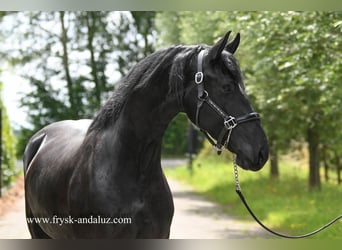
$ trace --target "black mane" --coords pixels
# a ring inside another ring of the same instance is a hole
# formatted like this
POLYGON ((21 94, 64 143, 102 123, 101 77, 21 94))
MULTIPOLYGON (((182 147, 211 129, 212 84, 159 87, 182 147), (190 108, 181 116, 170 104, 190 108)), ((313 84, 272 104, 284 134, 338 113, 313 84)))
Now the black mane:
POLYGON ((167 84, 169 84, 169 94, 167 98, 177 98, 181 106, 181 98, 179 95, 182 91, 184 76, 184 70, 193 56, 197 53, 199 46, 173 46, 153 53, 135 65, 123 79, 119 82, 110 98, 103 106, 95 117, 88 131, 89 132, 98 130, 108 126, 116 121, 129 95, 138 89, 147 88, 152 84, 163 84, 162 80, 167 84))

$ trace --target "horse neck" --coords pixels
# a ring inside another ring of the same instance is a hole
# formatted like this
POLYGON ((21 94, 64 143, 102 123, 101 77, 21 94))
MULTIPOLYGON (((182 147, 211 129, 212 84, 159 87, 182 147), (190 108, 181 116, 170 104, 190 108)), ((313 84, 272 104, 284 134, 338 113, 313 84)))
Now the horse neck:
POLYGON ((120 129, 128 129, 139 140, 162 140, 163 135, 165 130, 170 122, 180 111, 180 109, 175 101, 168 100, 163 91, 159 89, 154 91, 138 93, 133 96, 126 105, 122 113, 122 119, 126 126, 126 127, 120 129))
POLYGON ((102 157, 111 157, 112 161, 116 162, 116 168, 122 168, 127 170, 129 167, 133 171, 145 172, 146 175, 156 168, 160 168, 160 163, 162 139, 165 131, 170 122, 181 110, 176 98, 169 98, 169 91, 168 82, 161 83, 145 88, 138 88, 134 90, 128 95, 120 113, 116 121, 104 129, 101 137, 106 148, 101 150, 107 151, 102 157))
POLYGON ((160 166, 160 158, 162 139, 165 130, 174 116, 182 110, 182 93, 183 79, 182 74, 185 63, 184 58, 196 48, 174 47, 151 55, 136 65, 124 79, 121 85, 117 88, 112 97, 102 109, 99 114, 95 119, 88 132, 89 138, 95 140, 89 144, 102 144, 102 146, 95 146, 97 150, 93 152, 98 155, 97 159, 105 158, 99 165, 103 162, 106 166, 110 161, 113 168, 130 168, 134 170, 146 167, 151 168, 160 166))

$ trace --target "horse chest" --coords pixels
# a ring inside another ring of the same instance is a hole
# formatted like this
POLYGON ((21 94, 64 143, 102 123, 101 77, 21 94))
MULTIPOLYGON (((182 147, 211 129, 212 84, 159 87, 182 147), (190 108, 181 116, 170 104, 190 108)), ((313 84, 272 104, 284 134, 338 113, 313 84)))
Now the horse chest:
POLYGON ((161 192, 161 189, 154 189, 139 202, 140 203, 133 218, 139 227, 137 234, 137 238, 168 238, 172 219, 174 210, 174 207, 172 197, 166 189, 165 192, 161 192))
MULTIPOLYGON (((110 185, 103 181, 99 183, 91 183, 92 190, 88 194, 89 199, 82 202, 73 204, 71 213, 78 217, 89 215, 104 217, 112 220, 127 219, 128 223, 120 224, 84 225, 76 225, 74 228, 75 232, 86 235, 79 235, 76 237, 89 237, 94 235, 87 235, 90 232, 96 231, 99 237, 110 238, 168 238, 174 210, 173 202, 170 190, 163 176, 160 176, 157 180, 145 182, 138 182, 126 181, 122 179, 110 183, 116 183, 110 185)), ((79 202, 80 200, 76 198, 75 201, 79 202)), ((77 194, 80 191, 75 190, 77 194)))
MULTIPOLYGON (((169 188, 167 182, 163 180, 163 176, 159 181, 149 182, 142 186, 137 185, 137 192, 135 192, 134 199, 128 205, 128 209, 131 213, 132 222, 136 228, 137 238, 168 238, 174 210, 174 206, 172 196, 169 188)), ((122 200, 128 199, 127 195, 122 200)), ((127 202, 120 202, 120 204, 124 204, 127 202)))

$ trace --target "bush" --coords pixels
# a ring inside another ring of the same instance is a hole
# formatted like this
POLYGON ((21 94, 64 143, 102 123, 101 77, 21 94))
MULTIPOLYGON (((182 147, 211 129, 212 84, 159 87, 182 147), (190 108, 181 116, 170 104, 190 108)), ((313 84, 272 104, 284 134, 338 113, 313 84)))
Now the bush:
MULTIPOLYGON (((1 145, 2 153, 1 157, 2 185, 0 186, 8 186, 15 178, 19 174, 19 170, 16 166, 16 140, 9 122, 6 110, 1 100, 0 101, 0 107, 2 114, 1 121, 2 125, 1 132, 2 133, 1 140, 1 145)), ((0 92, 1 90, 1 84, 0 86, 0 92)))

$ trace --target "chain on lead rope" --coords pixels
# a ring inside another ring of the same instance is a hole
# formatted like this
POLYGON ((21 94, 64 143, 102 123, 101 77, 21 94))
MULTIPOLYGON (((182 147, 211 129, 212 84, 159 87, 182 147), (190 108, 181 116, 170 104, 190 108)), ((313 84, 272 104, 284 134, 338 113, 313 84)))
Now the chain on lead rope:
POLYGON ((235 188, 237 192, 238 190, 241 191, 240 182, 239 184, 238 170, 238 166, 236 162, 236 156, 234 153, 233 158, 234 174, 235 184, 235 188))

